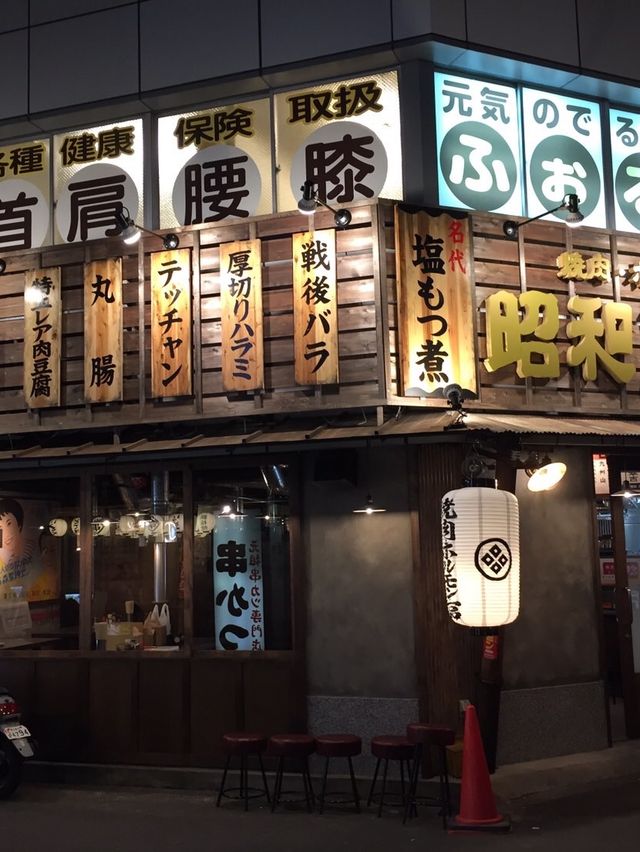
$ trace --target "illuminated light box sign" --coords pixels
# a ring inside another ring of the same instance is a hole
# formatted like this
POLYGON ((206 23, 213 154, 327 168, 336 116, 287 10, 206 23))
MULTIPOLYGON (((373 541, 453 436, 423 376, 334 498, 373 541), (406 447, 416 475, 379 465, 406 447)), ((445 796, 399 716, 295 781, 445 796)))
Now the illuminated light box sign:
POLYGON ((522 215, 518 105, 515 87, 436 72, 434 76, 438 162, 439 201, 442 205, 490 211, 514 215, 522 215))
POLYGON ((627 230, 636 231, 640 230, 640 114, 624 110, 611 109, 609 113, 609 122, 614 196, 615 226, 617 230, 627 230))
POLYGON ((160 226, 164 228, 220 221, 231 218, 239 219, 272 212, 271 122, 269 100, 264 99, 208 108, 200 111, 158 118, 158 144, 160 215, 160 226))
POLYGON ((2 250, 36 248, 51 243, 50 215, 50 160, 48 140, 33 140, 0 148, 0 246, 2 250))
MULTIPOLYGON (((560 204, 567 193, 574 193, 578 196, 581 211, 584 216, 583 225, 601 228, 606 227, 605 195, 603 185, 603 164, 600 107, 597 102, 526 88, 522 89, 523 127, 527 190, 527 216, 537 216, 560 204)), ((566 215, 565 210, 551 214, 561 221, 566 215)))
POLYGON ((115 218, 125 207, 129 212, 130 218, 142 224, 143 220, 143 152, 142 119, 62 134, 54 136, 55 194, 55 243, 71 243, 113 236, 119 233, 115 218))
POLYGON ((320 198, 336 206, 356 201, 369 201, 379 196, 387 198, 402 198, 402 166, 398 80, 396 71, 277 94, 275 98, 277 185, 278 210, 296 210, 302 184, 308 179, 313 182, 320 198))

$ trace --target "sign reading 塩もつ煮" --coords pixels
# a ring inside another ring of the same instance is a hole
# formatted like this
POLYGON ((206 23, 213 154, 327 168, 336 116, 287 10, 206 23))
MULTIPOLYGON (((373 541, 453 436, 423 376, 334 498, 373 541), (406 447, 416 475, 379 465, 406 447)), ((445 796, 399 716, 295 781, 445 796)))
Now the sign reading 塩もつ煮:
POLYGON ((256 100, 213 107, 204 110, 158 118, 158 133, 160 226, 164 228, 220 221, 230 218, 240 219, 272 212, 272 178, 270 102, 266 97, 256 100))
POLYGON ((425 210, 410 213, 396 206, 395 220, 396 232, 396 257, 402 393, 409 396, 441 396, 448 385, 457 384, 470 395, 475 395, 477 390, 474 321, 474 307, 471 273, 472 258, 468 216, 455 216, 442 212, 434 216, 425 210))
POLYGON ((125 209, 132 220, 143 224, 143 154, 142 119, 61 134, 54 136, 55 192, 55 243, 71 243, 114 236, 120 232, 116 217, 125 209))
POLYGON ((387 198, 402 198, 402 166, 398 85, 397 72, 391 71, 366 77, 319 85, 312 88, 281 93, 275 96, 277 184, 278 211, 295 209, 301 194, 301 187, 306 180, 311 181, 320 199, 336 206, 360 200, 368 201, 380 196, 387 198))

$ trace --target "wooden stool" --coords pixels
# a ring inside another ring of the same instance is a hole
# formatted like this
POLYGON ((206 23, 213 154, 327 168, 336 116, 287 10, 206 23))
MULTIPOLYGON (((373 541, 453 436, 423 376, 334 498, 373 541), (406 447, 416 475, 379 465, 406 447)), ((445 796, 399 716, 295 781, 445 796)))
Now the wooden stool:
POLYGON ((353 735, 323 735, 315 738, 317 755, 326 757, 324 773, 319 803, 319 813, 323 812, 329 763, 332 757, 342 757, 348 760, 353 796, 356 812, 360 812, 360 805, 358 791, 351 758, 361 754, 361 738, 353 735))
POLYGON ((404 777, 404 764, 407 763, 407 776, 411 778, 410 763, 414 753, 414 748, 411 742, 405 737, 387 735, 375 737, 371 741, 371 753, 378 758, 366 806, 370 806, 373 797, 379 769, 381 761, 384 760, 383 780, 378 809, 378 817, 381 817, 386 787, 387 773, 389 760, 399 761, 402 787, 402 805, 404 806, 406 801, 404 777))
POLYGON ((407 736, 414 749, 414 760, 409 793, 405 805, 403 822, 417 812, 416 805, 416 793, 423 753, 425 747, 435 748, 439 755, 439 796, 424 800, 427 805, 437 806, 441 808, 443 827, 446 829, 451 810, 450 793, 447 758, 447 746, 455 744, 455 732, 447 727, 422 723, 407 724, 407 736))
POLYGON ((305 734, 280 734, 270 737, 268 744, 269 755, 279 757, 271 809, 273 813, 282 795, 282 783, 285 759, 302 765, 301 773, 304 787, 306 804, 309 812, 313 812, 314 796, 312 784, 308 766, 308 757, 315 751, 315 740, 312 736, 305 734))
POLYGON ((222 797, 244 799, 245 811, 248 810, 248 799, 266 796, 268 802, 271 801, 262 759, 262 754, 267 746, 267 737, 260 733, 238 732, 225 733, 222 738, 227 756, 221 785, 216 805, 220 806, 222 797), (264 790, 248 787, 248 772, 247 765, 249 756, 257 756, 263 780, 264 790), (240 757, 240 787, 225 788, 227 774, 234 756, 240 757), (228 793, 238 791, 238 796, 232 796, 228 793))

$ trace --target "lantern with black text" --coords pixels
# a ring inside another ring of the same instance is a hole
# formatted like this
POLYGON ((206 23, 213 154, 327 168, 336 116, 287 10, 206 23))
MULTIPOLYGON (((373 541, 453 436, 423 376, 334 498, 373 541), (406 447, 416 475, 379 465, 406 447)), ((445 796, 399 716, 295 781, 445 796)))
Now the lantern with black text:
POLYGON ((497 627, 514 621, 519 611, 519 582, 520 566, 519 543, 519 513, 517 498, 509 492, 487 488, 471 487, 448 492, 442 499, 442 521, 443 561, 446 599, 449 615, 458 624, 471 627, 497 627))

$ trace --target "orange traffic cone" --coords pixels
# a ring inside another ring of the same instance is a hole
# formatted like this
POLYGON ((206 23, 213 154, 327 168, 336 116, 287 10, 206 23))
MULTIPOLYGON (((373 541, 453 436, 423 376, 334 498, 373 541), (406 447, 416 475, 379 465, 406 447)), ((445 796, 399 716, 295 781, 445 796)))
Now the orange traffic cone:
POLYGON ((465 711, 462 776, 459 814, 449 822, 449 830, 510 831, 509 818, 498 813, 492 788, 475 708, 470 704, 465 711))

